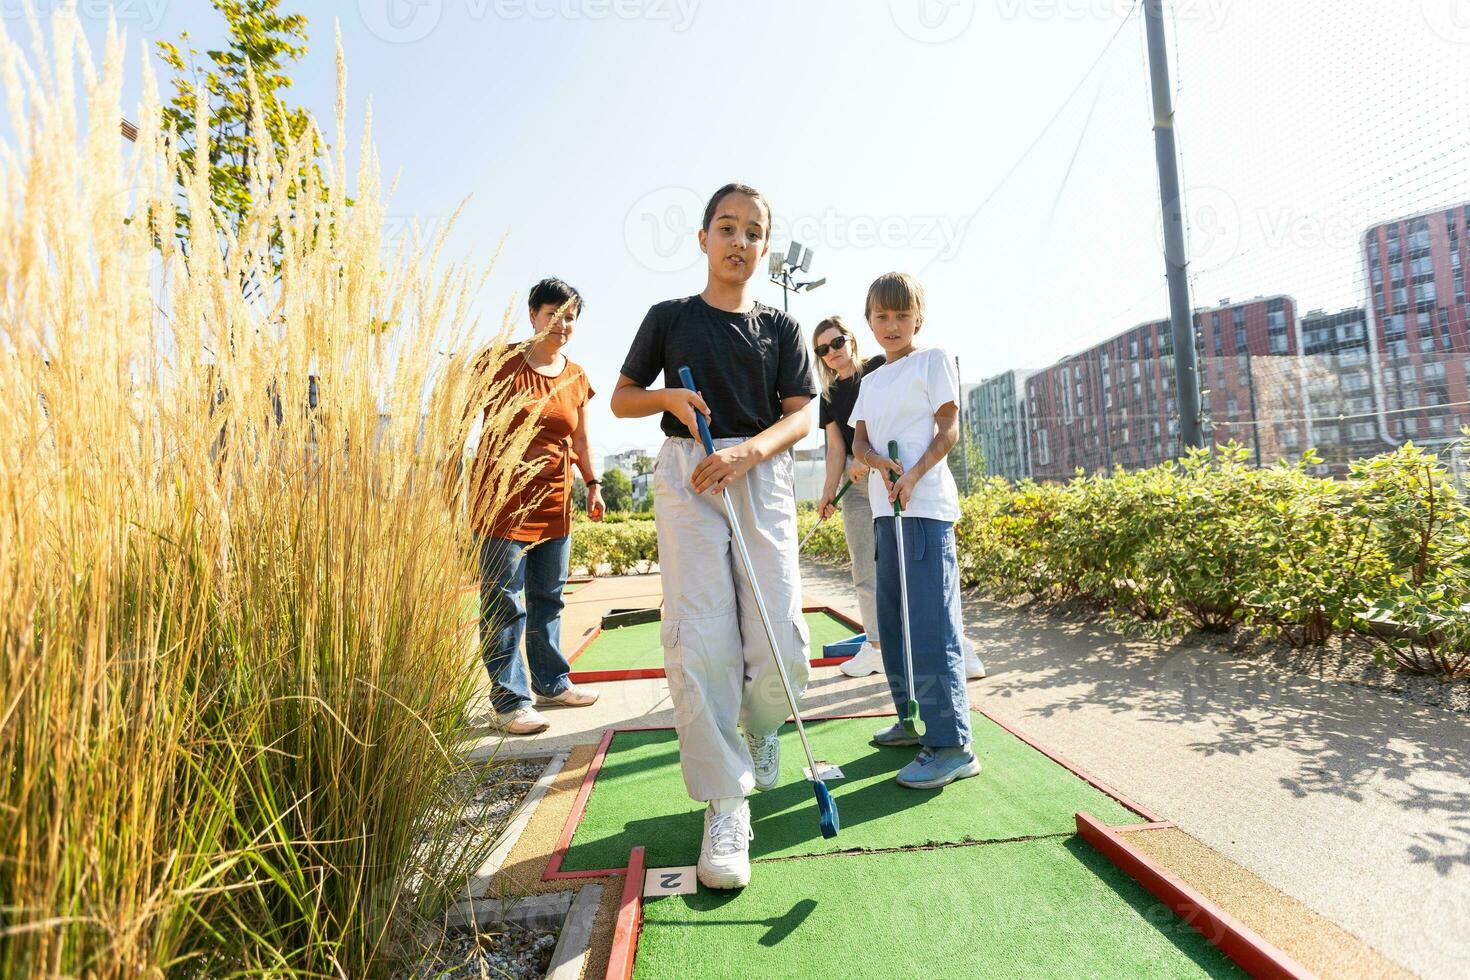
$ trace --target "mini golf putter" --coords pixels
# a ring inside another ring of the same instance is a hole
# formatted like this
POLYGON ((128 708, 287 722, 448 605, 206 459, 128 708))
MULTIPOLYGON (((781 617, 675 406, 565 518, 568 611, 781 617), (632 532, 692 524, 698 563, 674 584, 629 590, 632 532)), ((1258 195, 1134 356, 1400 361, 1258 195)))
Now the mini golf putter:
MULTIPOLYGON (((801 540, 798 545, 798 554, 802 551, 807 543, 826 519, 826 516, 819 516, 818 520, 801 540)), ((852 485, 851 478, 845 480, 839 489, 832 502, 834 506, 840 503, 841 499, 852 485)))
MULTIPOLYGON (((781 658, 772 623, 759 587, 730 494, 727 490, 720 493, 734 545, 755 601, 777 672, 807 760, 810 774, 820 777, 822 770, 812 752, 798 704, 781 658)), ((811 779, 819 810, 819 824, 823 838, 833 838, 838 835, 840 823, 836 804, 822 778, 811 779)), ((708 457, 715 452, 710 429, 703 414, 695 413, 699 437, 708 457)), ((690 369, 683 365, 678 371, 680 381, 687 390, 697 391, 690 369)))
MULTIPOLYGON (((919 714, 919 707, 914 695, 915 690, 911 647, 909 602, 906 571, 907 553, 905 546, 903 530, 902 503, 896 494, 893 504, 900 584, 902 634, 906 684, 907 703, 901 725, 907 734, 918 739, 925 733, 925 726, 919 714)), ((888 444, 889 456, 895 461, 900 461, 897 440, 890 440, 888 444)))

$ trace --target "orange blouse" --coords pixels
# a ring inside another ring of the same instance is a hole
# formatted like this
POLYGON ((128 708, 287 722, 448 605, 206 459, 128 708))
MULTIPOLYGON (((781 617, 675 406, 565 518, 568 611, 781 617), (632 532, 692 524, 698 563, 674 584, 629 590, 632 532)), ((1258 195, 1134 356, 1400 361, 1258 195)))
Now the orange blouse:
POLYGON ((476 533, 524 543, 560 537, 571 533, 572 469, 578 458, 572 447, 572 438, 587 402, 595 395, 582 368, 568 358, 560 374, 551 378, 536 371, 524 356, 525 344, 510 356, 496 373, 495 381, 510 380, 510 390, 516 395, 530 395, 532 403, 517 413, 512 426, 519 426, 535 414, 539 426, 526 451, 527 461, 542 461, 538 472, 517 496, 496 509, 497 521, 484 520, 487 473, 495 448, 481 442, 470 479, 471 519, 476 533))

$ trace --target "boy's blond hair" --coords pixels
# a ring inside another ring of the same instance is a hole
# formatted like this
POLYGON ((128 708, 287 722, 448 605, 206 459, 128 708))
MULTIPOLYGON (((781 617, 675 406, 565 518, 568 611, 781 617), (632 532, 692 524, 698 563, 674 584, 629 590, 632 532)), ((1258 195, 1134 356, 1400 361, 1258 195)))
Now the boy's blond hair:
POLYGON ((870 286, 865 304, 865 317, 870 319, 873 309, 896 311, 913 310, 920 325, 924 315, 924 295, 922 286, 914 277, 906 273, 892 272, 880 276, 870 286))

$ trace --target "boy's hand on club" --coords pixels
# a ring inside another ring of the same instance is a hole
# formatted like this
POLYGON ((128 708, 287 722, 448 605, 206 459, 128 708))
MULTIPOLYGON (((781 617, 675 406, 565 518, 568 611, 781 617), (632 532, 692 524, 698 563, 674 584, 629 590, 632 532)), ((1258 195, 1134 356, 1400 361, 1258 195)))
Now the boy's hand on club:
POLYGON ((691 476, 691 484, 697 493, 719 493, 738 477, 748 471, 755 462, 743 445, 738 445, 719 450, 703 459, 695 468, 691 476))
POLYGON ((891 494, 896 479, 903 475, 904 469, 900 461, 886 457, 880 457, 873 453, 873 458, 878 461, 876 466, 880 471, 885 487, 890 493, 890 502, 892 499, 891 494))
POLYGON ((669 388, 664 390, 667 410, 678 418, 680 422, 686 426, 692 437, 697 441, 701 439, 697 421, 697 414, 703 415, 707 425, 710 420, 711 414, 705 402, 699 393, 682 388, 669 388))
POLYGON ((889 490, 889 500, 892 504, 896 499, 904 508, 908 507, 911 497, 918 480, 918 475, 911 472, 904 474, 892 483, 889 490))
POLYGON ((826 490, 823 494, 819 502, 818 509, 820 519, 827 519, 836 511, 836 507, 833 501, 835 495, 835 491, 826 490))

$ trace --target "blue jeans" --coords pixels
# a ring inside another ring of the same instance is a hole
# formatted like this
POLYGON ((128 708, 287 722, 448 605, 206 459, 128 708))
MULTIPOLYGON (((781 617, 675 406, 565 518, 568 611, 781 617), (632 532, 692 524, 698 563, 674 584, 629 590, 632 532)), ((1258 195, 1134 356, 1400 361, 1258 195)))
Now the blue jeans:
MULTIPOLYGON (((926 518, 903 518, 915 697, 926 730, 920 744, 932 748, 964 746, 970 744, 970 710, 963 662, 958 563, 952 523, 926 518)), ((875 518, 878 623, 884 666, 896 710, 902 716, 908 703, 904 658, 898 554, 894 516, 875 518)))
POLYGON ((532 705, 532 692, 549 697, 561 694, 569 685, 569 664, 560 650, 560 616, 564 606, 562 595, 568 574, 570 536, 564 536, 531 544, 491 537, 480 538, 480 642, 483 661, 493 684, 492 703, 496 712, 507 713, 532 705), (524 634, 529 673, 519 651, 524 634))

